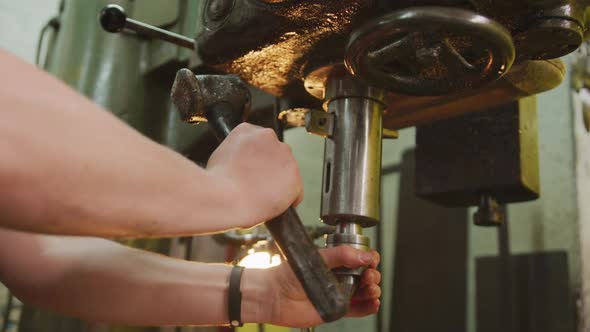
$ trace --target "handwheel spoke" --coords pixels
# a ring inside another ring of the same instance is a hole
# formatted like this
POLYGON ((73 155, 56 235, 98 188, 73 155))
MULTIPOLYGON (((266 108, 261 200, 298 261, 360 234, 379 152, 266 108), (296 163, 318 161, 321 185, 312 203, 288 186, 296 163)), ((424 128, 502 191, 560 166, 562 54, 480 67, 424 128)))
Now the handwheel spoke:
POLYGON ((451 71, 457 71, 461 73, 468 74, 472 74, 476 69, 476 67, 468 62, 460 53, 455 47, 450 44, 448 39, 444 39, 441 43, 441 51, 440 55, 441 61, 447 65, 451 71))
POLYGON ((420 34, 416 31, 415 33, 411 33, 393 42, 379 48, 368 53, 367 57, 371 64, 377 66, 381 66, 394 61, 397 61, 408 65, 407 60, 415 56, 415 49, 416 39, 420 34))
POLYGON ((351 73, 372 85, 400 93, 414 95, 439 95, 459 92, 465 89, 478 88, 498 78, 508 71, 514 60, 514 46, 509 32, 498 23, 476 13, 460 9, 445 7, 415 7, 394 12, 367 23, 351 35, 347 47, 345 63, 351 73))

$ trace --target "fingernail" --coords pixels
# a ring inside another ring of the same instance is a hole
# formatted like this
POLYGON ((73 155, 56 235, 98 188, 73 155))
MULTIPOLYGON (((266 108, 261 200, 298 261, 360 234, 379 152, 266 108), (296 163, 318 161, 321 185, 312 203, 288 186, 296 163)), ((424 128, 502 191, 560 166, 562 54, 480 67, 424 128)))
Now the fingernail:
POLYGON ((361 252, 360 258, 363 263, 367 264, 371 264, 373 261, 373 255, 369 252, 361 252))

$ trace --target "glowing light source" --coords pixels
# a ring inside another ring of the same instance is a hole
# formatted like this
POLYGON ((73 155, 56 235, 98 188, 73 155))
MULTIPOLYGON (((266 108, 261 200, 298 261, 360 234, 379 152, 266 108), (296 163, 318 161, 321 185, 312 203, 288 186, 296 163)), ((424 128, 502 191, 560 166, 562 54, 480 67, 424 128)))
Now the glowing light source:
POLYGON ((260 252, 257 252, 253 249, 248 250, 248 255, 241 259, 238 265, 248 268, 267 269, 281 264, 281 257, 277 254, 272 255, 268 252, 264 251, 260 252))

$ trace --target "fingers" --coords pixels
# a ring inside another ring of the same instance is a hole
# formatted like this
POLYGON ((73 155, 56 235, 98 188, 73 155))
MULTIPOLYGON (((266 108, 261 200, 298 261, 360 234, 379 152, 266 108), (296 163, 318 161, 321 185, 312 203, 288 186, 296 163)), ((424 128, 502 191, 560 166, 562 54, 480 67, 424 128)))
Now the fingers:
POLYGON ((380 306, 380 298, 382 291, 379 285, 381 278, 381 274, 375 269, 380 262, 380 256, 375 250, 367 252, 355 249, 349 246, 338 246, 340 247, 329 248, 319 251, 330 269, 338 267, 355 268, 366 266, 368 267, 361 277, 359 288, 351 300, 351 303, 347 317, 361 317, 377 313, 380 306))
POLYGON ((363 302, 370 300, 377 300, 381 297, 382 292, 381 288, 376 284, 372 284, 361 288, 356 291, 352 299, 352 303, 363 302))
POLYGON ((268 142, 269 141, 279 141, 276 132, 271 128, 254 125, 249 123, 244 122, 241 123, 232 130, 229 135, 233 137, 235 136, 248 137, 258 137, 263 139, 268 142))
POLYGON ((327 248, 320 251, 321 254, 329 268, 345 267, 348 268, 356 268, 364 266, 376 266, 375 261, 375 255, 371 252, 367 252, 355 249, 350 246, 339 246, 337 247, 327 248))
POLYGON ((379 310, 381 302, 377 298, 372 300, 364 301, 351 304, 349 311, 346 317, 363 317, 369 315, 376 314, 379 310))
POLYGON ((373 269, 368 269, 363 274, 360 284, 360 288, 355 293, 352 299, 347 317, 361 317, 377 313, 380 306, 380 298, 382 294, 382 289, 378 284, 381 280, 381 276, 379 272, 373 269))
POLYGON ((297 198, 293 204, 293 207, 296 207, 300 205, 303 199, 303 192, 301 192, 301 193, 297 198))
POLYGON ((375 269, 380 260, 379 254, 375 251, 367 252, 356 249, 350 246, 337 246, 339 247, 328 248, 321 250, 321 254, 329 268, 345 267, 348 268, 356 268, 366 266, 375 269))
POLYGON ((374 284, 379 284, 381 280, 381 275, 377 270, 373 269, 367 269, 363 274, 360 281, 360 287, 362 287, 374 284))
POLYGON ((363 274, 360 281, 359 288, 353 296, 352 300, 357 302, 361 302, 380 298, 382 291, 379 285, 381 278, 381 274, 377 270, 371 269, 367 269, 363 274))
POLYGON ((374 269, 379 265, 380 261, 381 258, 379 253, 377 251, 373 250, 371 250, 371 252, 373 256, 373 262, 369 267, 373 269, 374 269))
POLYGON ((279 146, 273 144, 272 146, 277 149, 271 151, 276 160, 280 160, 284 164, 279 167, 282 172, 282 176, 291 180, 288 186, 290 194, 290 205, 297 206, 303 201, 303 183, 297 162, 294 157, 290 145, 280 142, 275 131, 270 128, 257 126, 247 123, 240 123, 235 129, 231 131, 230 135, 235 136, 248 137, 260 139, 267 143, 275 143, 279 146))
POLYGON ((278 141, 278 138, 275 131, 273 129, 265 127, 257 127, 260 132, 259 132, 264 138, 269 140, 278 141))
POLYGON ((264 130, 265 128, 245 122, 242 122, 231 131, 234 135, 240 133, 249 133, 253 132, 257 130, 264 130))
POLYGON ((289 162, 284 169, 286 175, 293 179, 293 185, 289 188, 293 190, 292 191, 294 198, 292 202, 292 206, 296 207, 302 202, 304 193, 303 186, 303 182, 297 161, 294 156, 292 150, 291 146, 285 143, 281 143, 285 153, 285 156, 289 156, 287 159, 289 162))

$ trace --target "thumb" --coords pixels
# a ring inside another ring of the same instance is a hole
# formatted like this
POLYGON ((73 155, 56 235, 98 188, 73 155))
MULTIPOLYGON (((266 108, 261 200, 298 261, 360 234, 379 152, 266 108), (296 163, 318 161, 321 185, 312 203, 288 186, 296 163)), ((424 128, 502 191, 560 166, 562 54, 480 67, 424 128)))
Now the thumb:
POLYGON ((364 266, 374 265, 375 256, 371 253, 356 249, 350 246, 339 246, 330 248, 323 249, 319 252, 330 269, 341 267, 352 268, 356 268, 364 266))

